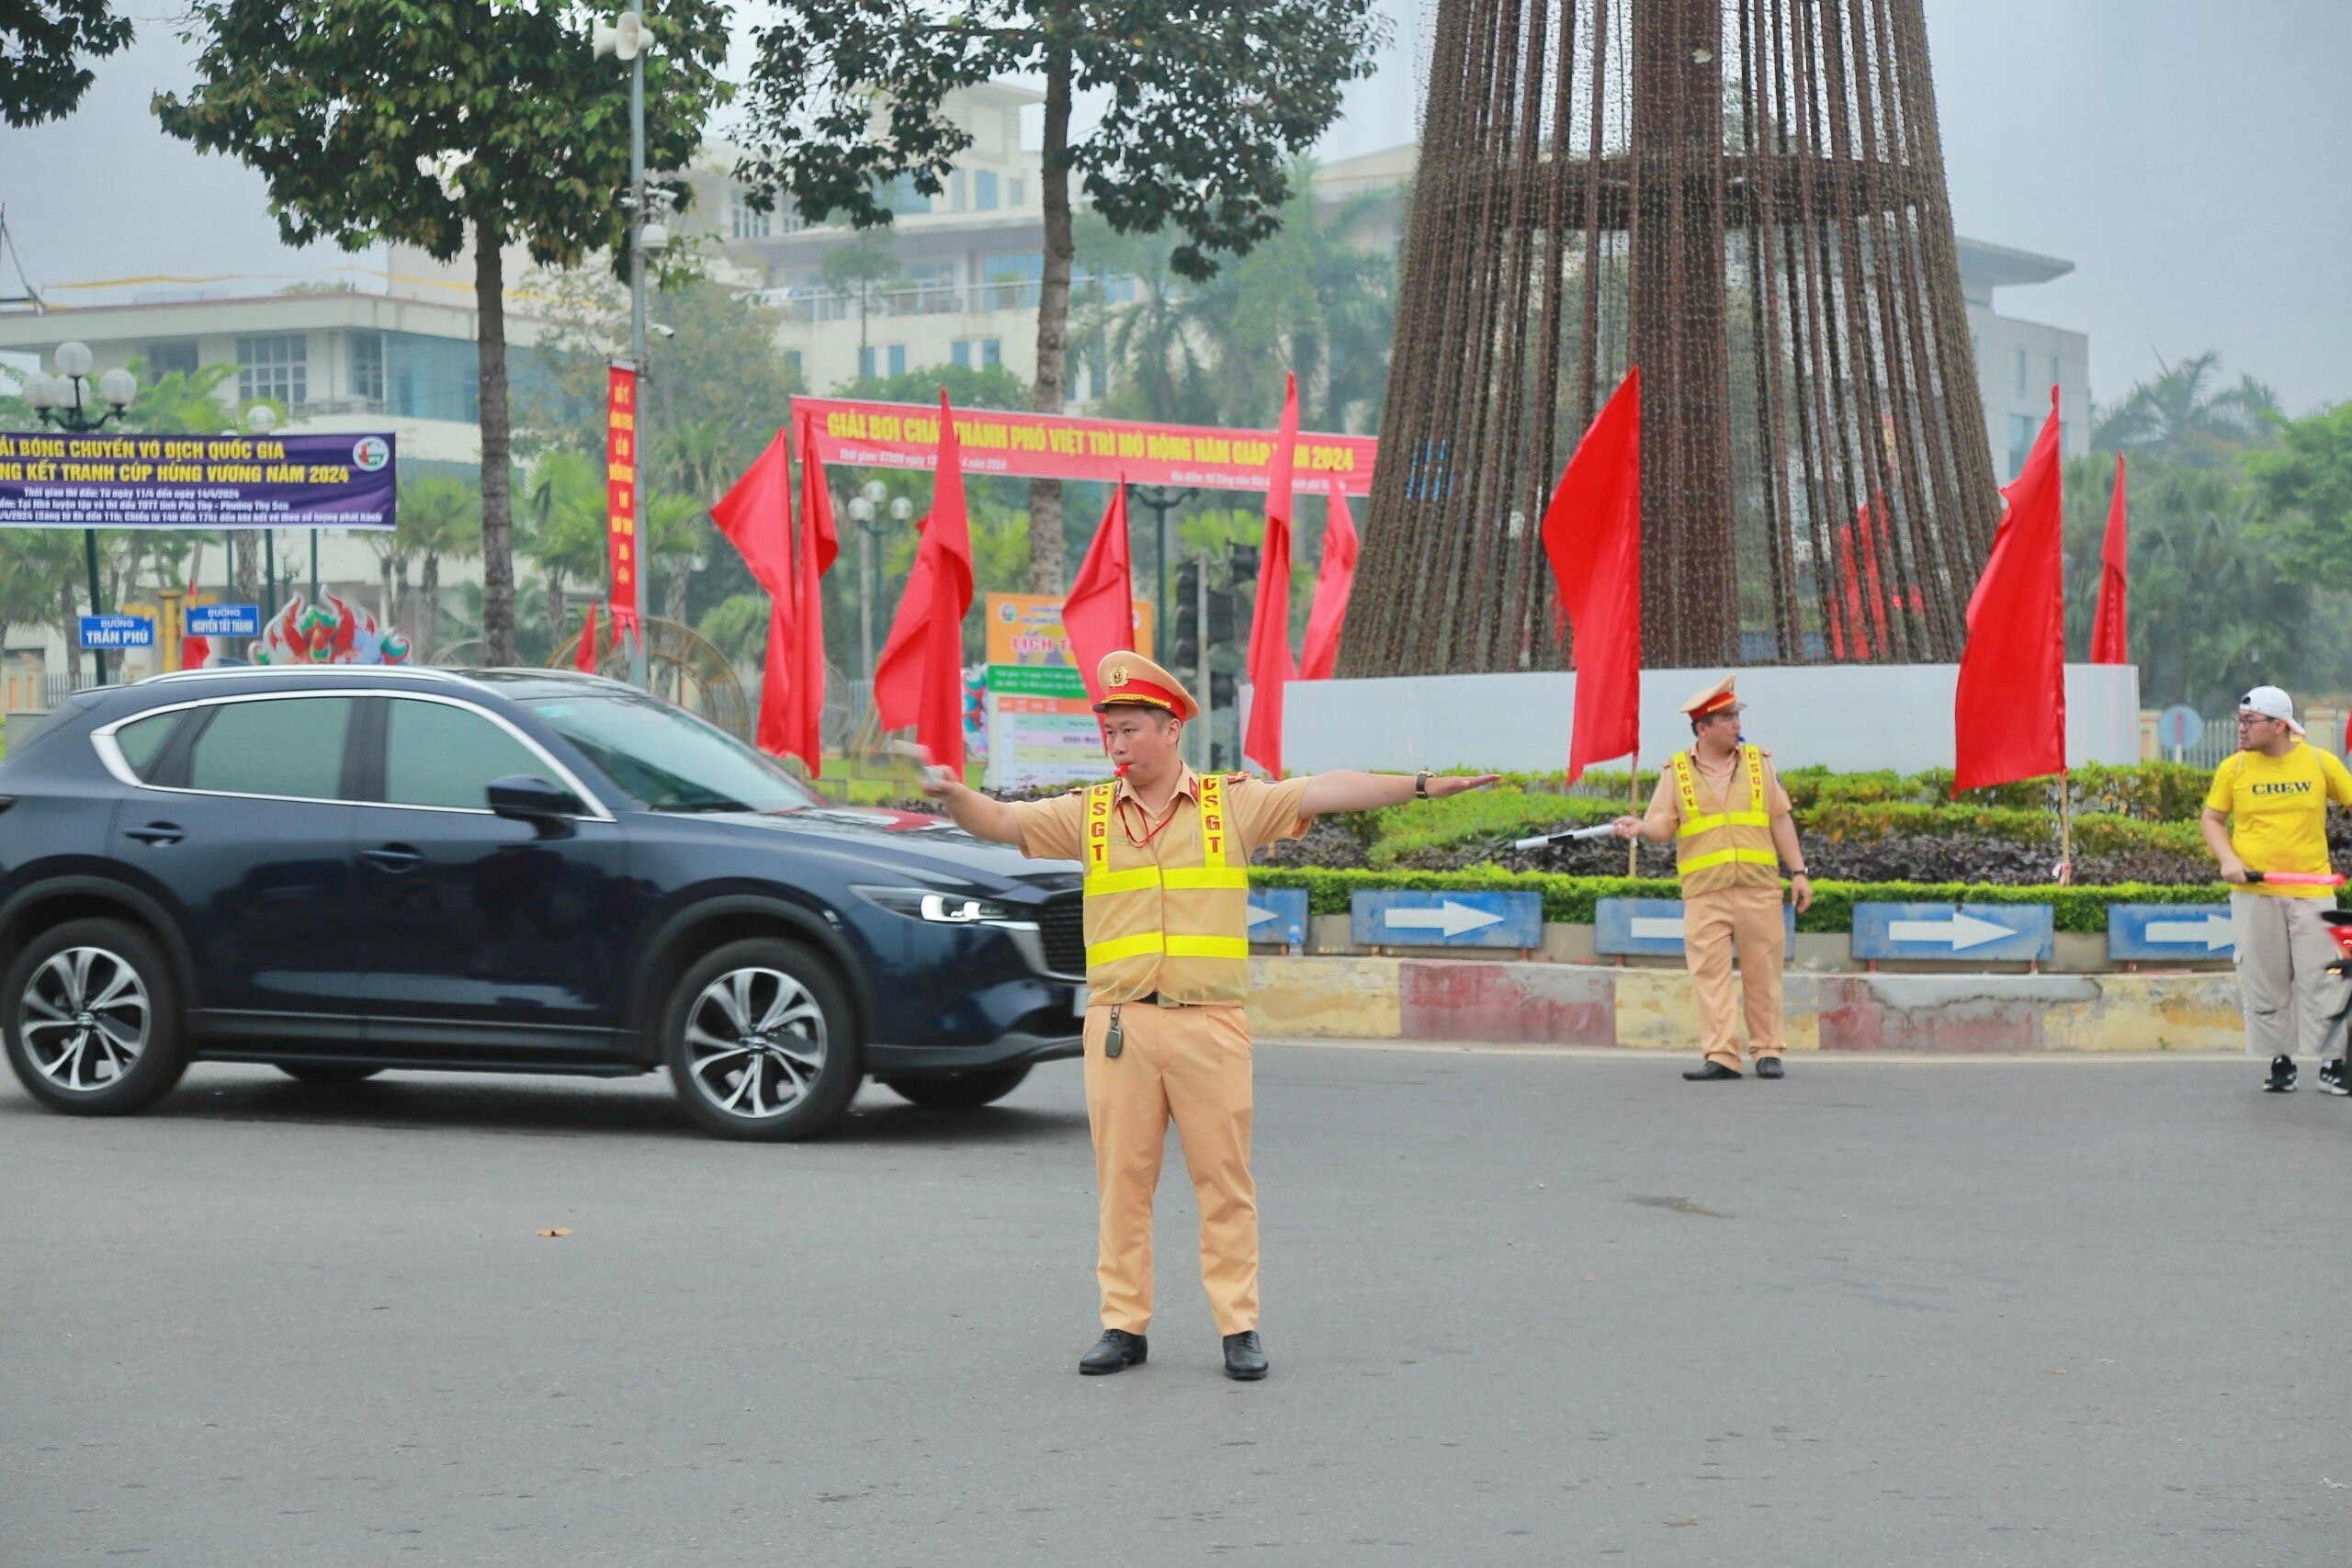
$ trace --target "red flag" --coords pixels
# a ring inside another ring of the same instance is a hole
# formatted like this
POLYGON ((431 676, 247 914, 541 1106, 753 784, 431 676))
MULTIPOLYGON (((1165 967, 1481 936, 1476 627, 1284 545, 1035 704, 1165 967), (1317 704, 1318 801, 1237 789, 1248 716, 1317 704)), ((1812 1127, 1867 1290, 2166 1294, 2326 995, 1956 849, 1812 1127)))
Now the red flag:
POLYGON ((1836 536, 1838 591, 1832 599, 1829 632, 1834 660, 1866 660, 1869 656, 1867 630, 1863 624, 1860 588, 1855 564, 1856 547, 1853 524, 1839 525, 1836 536))
POLYGON ((1313 682, 1332 677, 1361 544, 1344 494, 1335 487, 1329 494, 1316 593, 1309 617, 1298 678, 1313 682))
POLYGON ((1135 623, 1125 486, 1123 481, 1114 487, 1113 498, 1066 599, 1062 620, 1073 658, 1091 700, 1101 701, 1096 673, 1100 661, 1114 649, 1135 649, 1135 623))
MULTIPOLYGON (((801 413, 795 441, 801 455, 800 500, 795 572, 792 624, 783 639, 790 645, 784 651, 790 675, 782 723, 784 753, 799 754, 813 778, 821 774, 821 722, 825 698, 826 672, 820 579, 839 555, 839 539, 822 466, 814 457, 812 414, 801 413)), ((782 607, 771 630, 771 655, 777 651, 779 625, 782 607)))
POLYGON ((1883 500, 1876 497, 1861 505, 1858 512, 1858 535, 1867 585, 1867 599, 1874 648, 1881 658, 1892 650, 1887 621, 1887 604, 1879 569, 1879 537, 1878 518, 1883 508, 1883 500))
POLYGON ((2057 393, 2052 388, 2051 413, 2018 479, 2003 491, 2007 506, 1967 612, 1968 634, 1960 666, 1955 708, 1955 795, 1965 789, 2061 773, 2066 766, 2064 741, 2063 525, 2057 393))
POLYGON ((876 669, 874 698, 884 728, 914 728, 917 739, 937 763, 961 777, 964 755, 962 708, 962 622, 972 599, 973 571, 958 441, 945 391, 942 391, 934 500, 905 592, 876 669))
POLYGON ((1284 688, 1295 673, 1288 638, 1291 522, 1298 411, 1295 375, 1286 375, 1285 399, 1269 473, 1265 529, 1248 658, 1248 669, 1252 687, 1251 706, 1243 753, 1278 779, 1283 773, 1283 728, 1284 688))
POLYGON ((781 757, 795 739, 787 725, 794 671, 788 655, 787 615, 793 604, 789 457, 784 432, 779 430, 763 453, 724 497, 711 506, 711 519, 740 552, 753 578, 770 597, 772 607, 755 741, 761 750, 781 757))
MULTIPOLYGON (((180 644, 179 667, 184 670, 201 668, 211 656, 209 638, 201 636, 183 635, 180 644)), ((194 607, 196 586, 192 577, 182 603, 184 606, 194 607)), ((182 613, 184 626, 186 612, 185 608, 182 613)))
POLYGON ((610 620, 616 637, 622 626, 639 627, 638 559, 637 424, 639 378, 636 368, 617 364, 608 367, 607 412, 607 489, 610 620))
POLYGON ((2119 665, 2132 662, 2128 649, 2127 592, 2126 479, 2124 457, 2118 453, 2116 477, 2102 553, 2102 573, 2091 636, 2089 662, 2119 665))
POLYGON ((1567 780, 1573 783, 1591 762, 1638 752, 1641 641, 1640 373, 1634 367, 1594 421, 1568 462, 1543 520, 1543 542, 1558 584, 1563 612, 1574 633, 1576 682, 1567 780))
MULTIPOLYGON (((597 646, 598 624, 596 601, 591 600, 586 606, 582 631, 578 641, 575 656, 575 668, 582 672, 595 673, 599 665, 597 646)), ((618 632, 618 616, 614 617, 615 634, 618 632)))

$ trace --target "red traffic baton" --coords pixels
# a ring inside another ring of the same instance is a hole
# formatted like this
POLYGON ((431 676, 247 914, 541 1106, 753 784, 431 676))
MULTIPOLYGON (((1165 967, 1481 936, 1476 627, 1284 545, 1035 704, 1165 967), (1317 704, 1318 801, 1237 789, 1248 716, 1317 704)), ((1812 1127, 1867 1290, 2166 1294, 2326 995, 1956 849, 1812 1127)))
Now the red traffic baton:
POLYGON ((2267 883, 2277 885, 2341 886, 2348 880, 2344 874, 2322 873, 2260 872, 2249 870, 2245 874, 2248 884, 2267 883))

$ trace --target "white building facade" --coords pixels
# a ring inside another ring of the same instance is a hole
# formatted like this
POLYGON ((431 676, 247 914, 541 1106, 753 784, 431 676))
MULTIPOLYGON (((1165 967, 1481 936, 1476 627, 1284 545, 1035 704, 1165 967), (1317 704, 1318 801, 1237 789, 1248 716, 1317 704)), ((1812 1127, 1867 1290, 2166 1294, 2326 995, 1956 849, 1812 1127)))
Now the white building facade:
POLYGON ((2062 457, 2079 457, 2088 450, 2090 414, 2087 338, 2085 334, 2003 314, 1995 308, 1995 290, 2049 282, 2074 271, 2073 262, 1962 237, 1958 242, 1959 260, 1980 390, 1996 471, 2005 484, 2018 475, 2048 416, 2052 387, 2059 389, 2062 457))

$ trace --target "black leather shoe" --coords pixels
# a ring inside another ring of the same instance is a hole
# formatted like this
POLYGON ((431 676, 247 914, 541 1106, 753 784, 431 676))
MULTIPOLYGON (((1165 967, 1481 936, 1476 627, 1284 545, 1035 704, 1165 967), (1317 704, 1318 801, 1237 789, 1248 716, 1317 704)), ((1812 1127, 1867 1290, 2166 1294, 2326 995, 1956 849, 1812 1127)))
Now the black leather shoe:
POLYGON ((1681 1076, 1688 1081, 1702 1082, 1733 1080, 1741 1078, 1744 1075, 1717 1062, 1709 1061, 1699 1069, 1684 1072, 1681 1076))
POLYGON ((1779 1057, 1758 1058, 1755 1065, 1755 1074, 1758 1078, 1779 1079, 1784 1076, 1782 1062, 1779 1057))
POLYGON ((1148 1355, 1148 1341, 1145 1336, 1116 1329, 1106 1329, 1095 1344, 1080 1360, 1080 1370, 1083 1375, 1102 1375, 1118 1372, 1129 1366, 1144 1364, 1148 1355))
POLYGON ((1259 1335, 1254 1329, 1223 1337, 1222 1341, 1226 1376, 1236 1381, 1257 1381, 1266 1377, 1270 1369, 1259 1335))

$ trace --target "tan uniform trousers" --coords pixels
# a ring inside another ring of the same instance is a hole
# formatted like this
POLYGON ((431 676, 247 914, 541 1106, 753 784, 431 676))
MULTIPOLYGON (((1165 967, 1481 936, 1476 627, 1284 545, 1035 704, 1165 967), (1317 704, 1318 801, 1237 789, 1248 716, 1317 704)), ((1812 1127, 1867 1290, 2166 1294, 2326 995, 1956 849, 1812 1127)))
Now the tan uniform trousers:
POLYGON ((1782 980, 1786 939, 1781 895, 1778 885, 1731 886, 1684 898, 1686 964, 1692 978, 1705 1058, 1736 1071, 1743 1067, 1738 1026, 1743 1000, 1749 1052, 1758 1059, 1782 1055, 1782 980), (1734 947, 1739 956, 1738 979, 1734 978, 1734 947))
POLYGON ((1120 1005, 1124 1049, 1116 1060, 1103 1055, 1112 1010, 1106 1003, 1089 1007, 1084 1032, 1084 1079, 1089 1117, 1096 1153, 1100 1214, 1098 1272, 1103 1326, 1142 1335, 1153 1314, 1153 1210, 1169 1123, 1173 1121, 1197 1198, 1203 1280, 1221 1337, 1257 1326, 1259 1247, 1255 1188, 1249 1163, 1252 1116, 1252 1046, 1245 1009, 1238 1004, 1163 1008, 1145 1001, 1120 1005))

